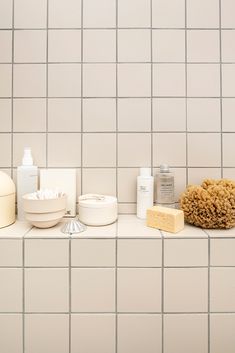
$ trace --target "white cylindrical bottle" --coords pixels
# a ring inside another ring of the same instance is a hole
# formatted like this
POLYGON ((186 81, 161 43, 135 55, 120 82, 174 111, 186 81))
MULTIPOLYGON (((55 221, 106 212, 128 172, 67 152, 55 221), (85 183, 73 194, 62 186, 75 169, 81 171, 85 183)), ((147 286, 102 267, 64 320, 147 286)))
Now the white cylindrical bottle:
POLYGON ((164 164, 160 165, 160 170, 156 175, 156 204, 161 205, 169 206, 170 207, 174 207, 174 201, 175 203, 174 196, 174 174, 170 172, 169 166, 167 164, 164 164))
POLYGON ((24 150, 24 154, 22 162, 22 165, 17 168, 17 204, 18 216, 18 220, 22 220, 21 221, 25 219, 24 214, 22 202, 22 198, 24 194, 36 192, 38 188, 38 167, 33 165, 33 160, 30 148, 25 148, 24 150))
POLYGON ((140 168, 140 176, 137 177, 137 217, 141 219, 146 219, 146 213, 147 209, 153 206, 153 195, 154 179, 151 175, 151 168, 140 168))

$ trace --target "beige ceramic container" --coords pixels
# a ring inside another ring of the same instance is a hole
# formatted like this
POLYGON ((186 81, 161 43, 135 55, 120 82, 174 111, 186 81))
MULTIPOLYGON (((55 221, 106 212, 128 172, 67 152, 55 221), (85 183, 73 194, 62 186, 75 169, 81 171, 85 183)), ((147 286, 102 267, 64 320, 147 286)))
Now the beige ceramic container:
POLYGON ((15 185, 10 177, 5 173, 0 171, 0 228, 6 227, 15 222, 16 215, 15 214, 15 200, 16 196, 15 185))
POLYGON ((26 220, 36 227, 41 228, 49 228, 55 226, 62 219, 66 212, 67 196, 65 195, 61 197, 53 199, 39 200, 30 199, 29 194, 23 195, 23 207, 25 214, 26 220))

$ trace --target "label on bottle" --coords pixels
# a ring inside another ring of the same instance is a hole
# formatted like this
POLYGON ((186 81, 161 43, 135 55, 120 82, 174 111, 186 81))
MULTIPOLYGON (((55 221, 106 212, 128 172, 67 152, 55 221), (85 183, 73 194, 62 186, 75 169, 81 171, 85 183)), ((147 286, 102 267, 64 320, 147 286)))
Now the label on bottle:
POLYGON ((174 203, 174 177, 163 174, 164 175, 159 175, 157 178, 157 203, 167 204, 171 204, 174 203))

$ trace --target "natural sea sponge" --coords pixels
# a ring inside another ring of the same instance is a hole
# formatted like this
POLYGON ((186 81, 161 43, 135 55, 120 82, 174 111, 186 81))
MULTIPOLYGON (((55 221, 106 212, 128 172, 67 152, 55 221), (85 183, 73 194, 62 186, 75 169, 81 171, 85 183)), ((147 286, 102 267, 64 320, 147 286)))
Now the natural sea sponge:
POLYGON ((180 198, 180 207, 184 212, 185 220, 189 223, 202 228, 216 228, 218 229, 231 228, 235 226, 235 181, 224 179, 217 180, 209 179, 205 179, 201 185, 189 185, 180 198))

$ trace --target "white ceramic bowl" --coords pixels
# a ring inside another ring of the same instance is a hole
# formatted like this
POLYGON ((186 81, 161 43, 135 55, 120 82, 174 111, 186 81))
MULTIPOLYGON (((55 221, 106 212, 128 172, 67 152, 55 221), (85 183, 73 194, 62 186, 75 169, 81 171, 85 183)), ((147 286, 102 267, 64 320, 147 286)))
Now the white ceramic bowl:
POLYGON ((23 195, 23 207, 25 214, 26 220, 36 227, 41 228, 49 228, 54 226, 61 221, 66 212, 67 196, 65 195, 61 197, 53 199, 39 200, 34 200, 29 198, 29 194, 23 195))

